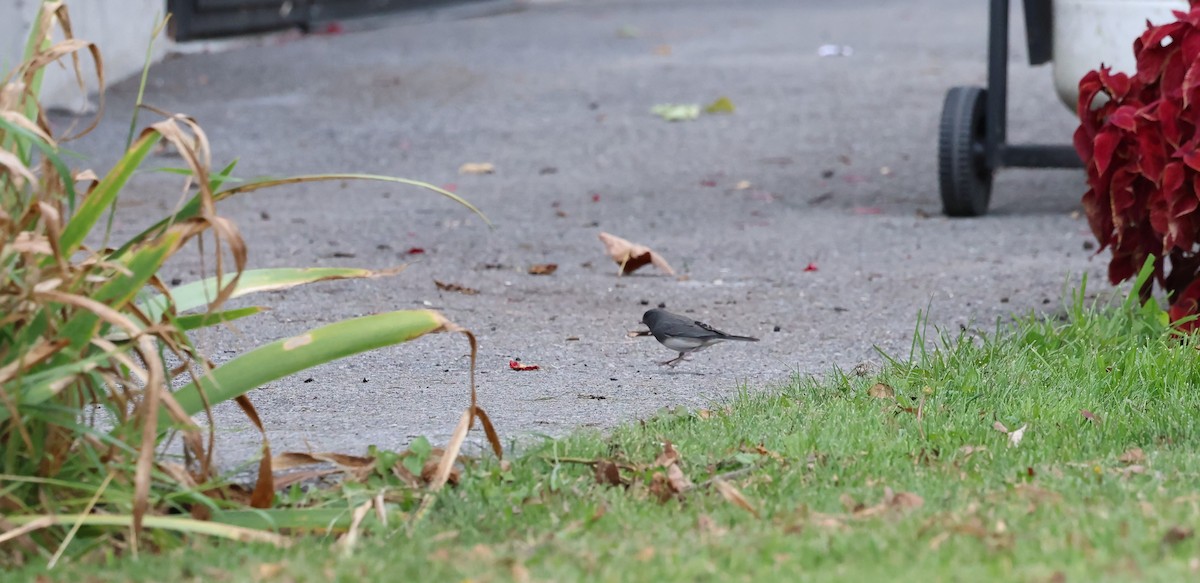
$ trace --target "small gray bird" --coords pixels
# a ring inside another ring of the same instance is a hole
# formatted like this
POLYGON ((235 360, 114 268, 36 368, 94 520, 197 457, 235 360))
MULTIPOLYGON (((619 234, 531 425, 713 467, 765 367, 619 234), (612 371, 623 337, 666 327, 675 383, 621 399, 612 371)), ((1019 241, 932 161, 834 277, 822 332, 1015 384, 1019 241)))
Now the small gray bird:
POLYGON ((717 330, 705 323, 659 309, 651 309, 644 313, 641 321, 649 328, 649 332, 642 332, 637 335, 652 335, 664 346, 679 353, 679 357, 660 363, 660 365, 673 367, 679 362, 684 360, 687 354, 726 340, 735 340, 757 342, 757 338, 733 335, 717 330))

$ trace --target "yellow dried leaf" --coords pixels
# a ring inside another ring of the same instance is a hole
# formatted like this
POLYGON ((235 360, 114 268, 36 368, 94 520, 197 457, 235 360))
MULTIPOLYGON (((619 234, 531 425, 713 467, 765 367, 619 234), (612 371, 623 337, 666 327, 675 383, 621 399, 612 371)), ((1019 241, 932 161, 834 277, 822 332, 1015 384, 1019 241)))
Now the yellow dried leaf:
POLYGON ((459 174, 468 174, 477 175, 494 173, 495 168, 493 164, 489 162, 485 162, 481 163, 464 163, 459 169, 459 174))
POLYGON ((892 387, 883 383, 877 383, 868 389, 868 395, 874 398, 891 399, 895 399, 895 393, 892 387))

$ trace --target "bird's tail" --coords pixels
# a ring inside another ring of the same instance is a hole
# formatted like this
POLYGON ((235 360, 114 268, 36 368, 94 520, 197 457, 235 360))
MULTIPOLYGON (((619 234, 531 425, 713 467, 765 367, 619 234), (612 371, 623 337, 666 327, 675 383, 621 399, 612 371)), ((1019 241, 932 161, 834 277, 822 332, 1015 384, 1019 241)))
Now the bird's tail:
POLYGON ((727 335, 723 339, 730 340, 735 340, 756 342, 760 340, 757 338, 745 336, 727 335))

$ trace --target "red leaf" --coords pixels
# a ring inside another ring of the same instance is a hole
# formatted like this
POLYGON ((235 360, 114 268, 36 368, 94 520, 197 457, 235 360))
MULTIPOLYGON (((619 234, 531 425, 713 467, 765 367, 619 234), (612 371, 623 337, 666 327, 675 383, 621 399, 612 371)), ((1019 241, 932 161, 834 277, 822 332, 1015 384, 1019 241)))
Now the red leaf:
MULTIPOLYGON (((1183 293, 1172 299, 1168 313, 1171 321, 1176 322, 1184 317, 1197 314, 1200 310, 1200 279, 1187 286, 1183 293)), ((1182 329, 1189 332, 1195 330, 1197 326, 1200 326, 1200 320, 1194 320, 1178 326, 1182 329)))
POLYGON ((1137 110, 1134 106, 1128 105, 1120 107, 1108 117, 1108 122, 1119 128, 1130 132, 1134 132, 1136 127, 1135 115, 1137 110))
POLYGON ((426 253, 425 249, 420 247, 410 247, 406 252, 406 254, 413 255, 426 253))
POLYGON ((517 360, 510 360, 509 366, 511 370, 518 371, 526 371, 539 370, 539 366, 535 364, 524 364, 517 360))
POLYGON ((1096 169, 1101 176, 1106 173, 1111 162, 1116 148, 1120 141, 1120 137, 1115 131, 1107 130, 1098 134, 1093 141, 1094 159, 1096 169))
POLYGON ((814 272, 818 271, 818 267, 816 263, 810 261, 803 270, 805 272, 814 272))

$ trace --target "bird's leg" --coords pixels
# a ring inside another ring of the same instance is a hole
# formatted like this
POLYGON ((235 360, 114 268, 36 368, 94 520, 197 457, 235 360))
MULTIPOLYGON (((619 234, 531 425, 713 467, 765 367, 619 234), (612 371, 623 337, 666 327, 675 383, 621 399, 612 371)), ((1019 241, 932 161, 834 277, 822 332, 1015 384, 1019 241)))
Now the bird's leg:
POLYGON ((664 366, 675 367, 677 363, 685 359, 686 353, 684 352, 680 352, 678 357, 664 362, 660 363, 659 362, 660 366, 664 366))

